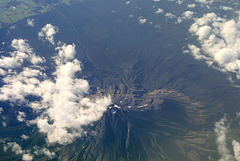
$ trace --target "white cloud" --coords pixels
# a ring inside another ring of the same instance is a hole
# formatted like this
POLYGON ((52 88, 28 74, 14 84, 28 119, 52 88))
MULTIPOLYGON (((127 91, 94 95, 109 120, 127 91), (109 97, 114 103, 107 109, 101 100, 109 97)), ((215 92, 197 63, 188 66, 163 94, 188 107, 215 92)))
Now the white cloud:
MULTIPOLYGON (((189 30, 192 34, 197 36, 200 44, 200 50, 198 55, 203 57, 207 61, 211 60, 214 64, 213 68, 217 68, 224 72, 235 73, 237 78, 240 79, 240 50, 239 46, 240 40, 240 24, 239 20, 240 16, 234 19, 227 20, 223 18, 219 17, 214 13, 208 13, 201 18, 195 19, 195 22, 191 26, 189 30)), ((197 54, 192 54, 195 55, 197 54)))
POLYGON ((142 24, 146 23, 147 19, 145 18, 140 18, 139 21, 140 24, 142 24))
POLYGON ((23 151, 21 146, 15 142, 9 142, 5 144, 4 143, 3 148, 5 152, 9 149, 17 155, 19 154, 23 154, 25 152, 23 151))
POLYGON ((15 27, 17 26, 13 25, 11 27, 10 25, 10 30, 13 30, 17 28, 15 27))
POLYGON ((32 161, 33 160, 33 156, 31 154, 27 153, 22 155, 22 160, 25 161, 32 161))
POLYGON ((34 54, 32 54, 30 60, 31 63, 35 65, 37 65, 45 62, 45 59, 41 57, 37 56, 34 54))
POLYGON ((213 0, 195 0, 196 2, 204 4, 212 4, 213 2, 213 0))
POLYGON ((234 10, 233 9, 233 8, 226 6, 220 6, 220 8, 226 11, 234 10))
POLYGON ((173 14, 171 13, 167 13, 166 12, 165 17, 170 18, 172 18, 170 19, 177 17, 173 14))
POLYGON ((17 120, 20 122, 26 121, 25 120, 26 114, 23 112, 19 111, 17 116, 17 120))
POLYGON ((130 4, 132 2, 130 1, 126 1, 125 4, 130 4))
POLYGON ((194 12, 190 11, 185 11, 182 15, 182 17, 178 17, 178 22, 176 23, 180 23, 185 19, 192 19, 194 14, 194 12))
MULTIPOLYGON (((20 64, 16 59, 8 57, 2 57, 0 60, 0 67, 7 69, 12 68, 16 68, 20 67, 20 64)), ((6 73, 3 69, 2 74, 2 75, 6 75, 6 73)))
POLYGON ((206 25, 205 26, 199 27, 198 31, 196 33, 198 36, 198 38, 200 41, 208 37, 211 31, 211 27, 206 25))
POLYGON ((45 62, 45 59, 35 55, 33 52, 33 50, 27 42, 27 40, 21 39, 13 39, 11 46, 16 50, 9 55, 11 56, 1 56, 0 59, 0 75, 3 76, 7 75, 8 72, 7 69, 13 69, 21 67, 24 61, 29 61, 34 65, 45 62))
POLYGON ((74 59, 76 53, 75 48, 75 44, 69 45, 64 44, 61 46, 59 46, 54 49, 57 50, 58 50, 58 56, 56 57, 61 58, 58 60, 64 60, 65 62, 70 60, 74 59))
POLYGON ((159 2, 161 0, 152 0, 155 2, 159 2))
POLYGON ((34 19, 27 19, 27 26, 34 27, 35 24, 34 19))
POLYGON ((177 0, 176 3, 178 4, 182 4, 184 2, 181 0, 177 0))
POLYGON ((58 28, 57 27, 52 25, 53 24, 46 24, 41 30, 38 34, 39 38, 45 40, 49 41, 50 43, 54 45, 55 43, 53 37, 58 31, 58 28))
POLYGON ((5 127, 7 126, 7 123, 6 122, 2 122, 2 126, 5 127))
MULTIPOLYGON (((5 76, 7 73, 5 70, 0 68, 0 76, 5 76)), ((1 63, 1 59, 0 61, 1 63)))
POLYGON ((2 114, 4 110, 2 109, 4 108, 0 107, 0 114, 2 114))
POLYGON ((37 155, 45 155, 50 159, 54 158, 55 157, 55 153, 54 152, 50 152, 49 149, 45 148, 42 148, 42 149, 36 146, 34 148, 34 154, 37 155))
POLYGON ((27 53, 31 53, 32 51, 32 49, 27 42, 27 40, 21 39, 14 39, 12 42, 11 46, 17 50, 19 52, 27 53))
POLYGON ((159 7, 155 13, 157 14, 165 12, 160 8, 159 7))
POLYGON ((195 8, 195 4, 188 4, 188 8, 195 8))
POLYGON ((193 17, 194 13, 193 11, 186 11, 182 14, 182 18, 187 19, 191 19, 193 17))
POLYGON ((135 16, 131 14, 130 13, 129 18, 133 18, 135 16))
POLYGON ((240 143, 235 140, 233 140, 232 143, 234 154, 235 159, 238 161, 240 161, 240 143))
POLYGON ((13 142, 9 142, 5 139, 1 139, 0 142, 1 144, 2 142, 3 147, 3 151, 6 152, 9 150, 12 152, 13 152, 17 155, 22 155, 22 160, 26 161, 30 161, 33 160, 33 156, 29 153, 28 154, 28 150, 23 150, 21 146, 22 145, 17 144, 19 143, 13 142))
POLYGON ((108 105, 111 104, 111 97, 97 96, 93 99, 87 97, 89 88, 89 84, 86 80, 76 77, 76 73, 81 71, 81 62, 74 58, 76 53, 74 44, 67 45, 65 44, 58 44, 59 46, 55 48, 58 52, 53 58, 55 65, 55 72, 53 72, 51 77, 47 77, 44 71, 44 64, 40 64, 40 67, 32 66, 37 62, 44 63, 45 59, 36 55, 27 43, 23 43, 22 38, 17 41, 14 41, 13 45, 16 50, 10 54, 14 60, 21 60, 18 66, 18 70, 12 69, 3 79, 4 84, 0 89, 0 101, 8 101, 30 107, 37 113, 39 112, 39 116, 33 120, 26 120, 26 114, 22 112, 19 112, 17 117, 19 121, 24 121, 28 123, 36 124, 40 132, 47 134, 47 140, 50 144, 56 142, 62 144, 70 143, 79 137, 81 137, 86 131, 82 128, 100 119, 106 110, 108 105), (36 100, 29 100, 26 96, 33 96, 39 98, 36 100), (30 66, 24 66, 26 61, 30 62, 30 66))
POLYGON ((198 46, 192 45, 188 45, 188 47, 190 50, 192 54, 195 58, 195 59, 199 60, 206 59, 207 61, 207 57, 201 54, 200 52, 200 48, 196 47, 198 46))
POLYGON ((218 151, 221 157, 220 161, 230 161, 234 160, 233 157, 230 152, 228 148, 227 147, 227 140, 226 136, 228 131, 228 128, 226 124, 227 124, 227 120, 225 116, 221 119, 221 120, 215 123, 215 129, 214 129, 217 136, 216 142, 218 147, 218 151))
POLYGON ((28 136, 24 134, 23 135, 22 133, 21 138, 25 140, 29 139, 29 136, 28 136))

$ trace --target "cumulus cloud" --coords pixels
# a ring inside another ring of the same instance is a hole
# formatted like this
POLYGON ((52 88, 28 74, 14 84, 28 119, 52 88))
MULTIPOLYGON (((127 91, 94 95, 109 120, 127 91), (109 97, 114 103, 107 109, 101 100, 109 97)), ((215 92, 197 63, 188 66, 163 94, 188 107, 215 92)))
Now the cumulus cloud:
MULTIPOLYGON (((32 49, 27 42, 27 40, 21 39, 14 39, 11 45, 15 50, 16 51, 12 52, 10 56, 1 56, 0 59, 0 75, 4 76, 4 75, 8 74, 7 73, 6 69, 12 69, 19 68, 25 60, 29 60, 34 58, 35 54, 34 56, 32 49)), ((42 60, 41 60, 42 62, 44 61, 42 60)))
MULTIPOLYGON (((230 128, 231 130, 231 122, 229 122, 225 115, 224 117, 217 122, 216 121, 214 130, 217 136, 216 141, 218 147, 218 151, 220 155, 221 156, 220 161, 231 161, 235 160, 240 161, 240 143, 234 139, 230 142, 231 139, 229 138, 232 138, 230 128)), ((240 116, 236 116, 236 119, 239 119, 239 117, 240 116)), ((236 129, 235 125, 234 127, 234 131, 236 129)), ((238 113, 236 114, 238 115, 238 113)))
POLYGON ((33 160, 33 156, 31 154, 27 153, 22 155, 22 160, 25 161, 32 161, 33 160))
POLYGON ((5 139, 1 139, 0 142, 1 144, 2 142, 3 147, 3 151, 5 152, 9 151, 13 152, 17 155, 22 155, 22 160, 26 161, 30 161, 33 160, 33 155, 32 155, 27 151, 29 150, 24 150, 23 151, 22 146, 15 142, 10 142, 5 139))
POLYGON ((3 54, 0 58, 0 76, 4 76, 7 75, 9 69, 15 69, 21 67, 24 61, 29 61, 34 65, 35 65, 46 62, 45 61, 45 59, 35 55, 33 52, 32 48, 30 46, 27 42, 27 40, 21 39, 14 39, 12 42, 11 47, 16 50, 13 52, 8 56, 3 56, 3 54))
POLYGON ((160 8, 159 7, 155 13, 157 14, 165 12, 160 8))
POLYGON ((196 35, 201 46, 198 54, 194 53, 193 54, 198 60, 200 57, 207 62, 212 61, 213 67, 225 72, 231 73, 235 73, 237 79, 240 79, 240 50, 239 46, 240 40, 240 24, 239 20, 240 16, 234 19, 227 20, 218 16, 214 13, 207 13, 203 17, 195 19, 195 22, 191 26, 189 30, 193 35, 196 35))
POLYGON ((177 0, 176 3, 178 4, 182 4, 184 2, 181 0, 177 0))
POLYGON ((32 53, 32 49, 29 44, 28 44, 26 40, 22 39, 14 39, 12 42, 11 46, 18 52, 28 53, 32 53))
POLYGON ((185 11, 180 18, 179 16, 178 19, 178 23, 180 23, 185 19, 192 19, 194 14, 194 12, 192 11, 185 11))
POLYGON ((227 146, 227 140, 226 136, 228 131, 227 122, 227 120, 225 116, 221 119, 221 120, 215 123, 215 129, 214 129, 216 133, 217 137, 216 141, 218 148, 219 153, 221 157, 220 161, 229 161, 234 160, 234 159, 227 146))
POLYGON ((185 19, 191 19, 193 17, 194 13, 193 11, 186 11, 182 14, 182 18, 185 19))
POLYGON ((34 154, 37 155, 45 155, 50 159, 54 158, 55 157, 55 153, 50 151, 49 149, 45 148, 40 148, 36 146, 34 148, 34 154))
POLYGON ((4 108, 0 107, 0 114, 2 114, 4 110, 2 109, 4 108))
POLYGON ((27 26, 34 27, 35 24, 34 19, 27 19, 27 26))
POLYGON ((75 48, 75 44, 72 44, 68 45, 64 44, 61 46, 59 46, 54 49, 58 51, 58 55, 57 58, 59 58, 59 61, 62 60, 66 61, 64 62, 74 59, 76 53, 75 48))
POLYGON ((188 8, 195 8, 195 4, 188 4, 188 8))
POLYGON ((130 4, 132 2, 130 1, 126 1, 125 4, 130 4))
POLYGON ((129 18, 133 18, 135 16, 131 14, 130 13, 129 18))
POLYGON ((172 18, 170 19, 177 17, 173 14, 171 13, 167 13, 166 12, 165 17, 170 18, 172 18))
POLYGON ((142 24, 146 23, 147 19, 145 18, 139 18, 139 23, 142 24))
POLYGON ((5 127, 7 126, 7 123, 6 122, 2 122, 2 126, 5 127))
POLYGON ((204 4, 211 4, 215 1, 213 0, 195 0, 196 2, 204 4))
POLYGON ((29 136, 28 136, 24 134, 23 135, 22 133, 21 138, 25 140, 29 139, 29 136))
POLYGON ((17 26, 13 25, 11 27, 10 25, 10 30, 13 30, 17 28, 15 27, 17 26))
POLYGON ((55 70, 49 78, 45 73, 43 64, 38 67, 33 65, 37 62, 45 63, 44 58, 37 56, 26 42, 26 40, 19 40, 15 43, 15 38, 13 44, 15 51, 7 58, 21 59, 15 55, 20 53, 26 57, 21 58, 22 61, 18 62, 18 70, 12 69, 3 79, 3 85, 0 90, 0 101, 8 101, 30 107, 37 113, 39 113, 38 117, 32 120, 26 120, 26 113, 19 111, 17 118, 20 121, 24 121, 29 124, 36 124, 39 129, 39 131, 46 134, 48 143, 52 143, 56 142, 62 144, 67 144, 82 136, 85 132, 84 127, 85 127, 100 119, 106 110, 108 105, 111 104, 111 97, 95 96, 92 100, 88 96, 89 85, 88 81, 81 78, 76 78, 76 73, 82 70, 81 62, 73 57, 76 55, 75 44, 69 44, 59 43, 55 49, 57 53, 52 58, 55 64, 55 70), (25 66, 25 61, 28 61, 28 66, 25 66), (32 58, 39 60, 40 61, 33 61, 32 58), (29 96, 34 98, 36 99, 29 99, 29 96))
POLYGON ((0 76, 5 76, 7 73, 4 69, 0 68, 0 76))
POLYGON ((50 43, 54 45, 55 43, 53 37, 58 31, 58 28, 57 27, 52 25, 53 24, 46 24, 41 30, 38 34, 38 35, 40 39, 49 41, 50 43))
POLYGON ((3 149, 5 152, 9 149, 17 155, 19 154, 23 154, 25 152, 23 151, 21 146, 15 142, 9 142, 3 145, 3 149))
POLYGON ((226 6, 220 6, 220 8, 226 11, 234 10, 233 9, 233 8, 226 6))
POLYGON ((23 112, 19 111, 17 116, 17 120, 20 122, 26 121, 25 120, 26 114, 23 112))
MULTIPOLYGON (((15 59, 14 58, 6 57, 2 57, 0 60, 0 67, 3 68, 7 69, 12 68, 16 68, 20 66, 19 62, 15 59)), ((2 75, 5 75, 6 73, 2 68, 2 75)))
POLYGON ((240 161, 240 143, 235 140, 233 140, 232 143, 234 154, 235 159, 238 161, 240 161))

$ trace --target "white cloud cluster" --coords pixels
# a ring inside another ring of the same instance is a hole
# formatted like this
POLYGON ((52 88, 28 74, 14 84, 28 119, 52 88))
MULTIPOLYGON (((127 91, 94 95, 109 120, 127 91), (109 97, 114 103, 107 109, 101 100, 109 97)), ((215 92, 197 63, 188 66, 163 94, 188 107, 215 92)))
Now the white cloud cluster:
MULTIPOLYGON (((218 147, 218 151, 220 155, 221 156, 220 161, 232 161, 237 160, 235 161, 240 161, 240 143, 234 139, 232 140, 231 144, 227 142, 231 141, 230 133, 229 131, 231 127, 230 125, 231 125, 229 121, 227 120, 226 115, 224 117, 217 122, 216 121, 214 130, 217 136, 216 142, 218 147), (231 146, 232 144, 232 148, 231 146)), ((238 112, 236 118, 237 119, 239 119, 238 112)), ((235 129, 237 127, 234 127, 234 131, 235 129)))
POLYGON ((4 76, 8 73, 6 71, 1 68, 0 69, 0 76, 4 76))
POLYGON ((25 150, 23 150, 21 146, 15 142, 6 142, 5 140, 1 140, 0 142, 3 143, 3 149, 6 153, 9 149, 12 153, 13 152, 17 155, 22 155, 22 160, 25 161, 31 161, 33 160, 33 156, 28 152, 25 150))
POLYGON ((230 161, 234 160, 233 157, 230 152, 228 148, 227 147, 227 140, 226 136, 228 131, 227 128, 227 124, 226 126, 227 121, 226 117, 223 117, 221 120, 215 123, 215 129, 214 129, 217 136, 216 142, 218 147, 219 154, 221 155, 221 159, 219 160, 224 161, 230 161))
POLYGON ((4 108, 0 107, 0 114, 2 114, 4 110, 2 109, 4 108))
POLYGON ((218 69, 224 72, 230 73, 234 73, 239 80, 240 78, 240 50, 239 46, 240 42, 240 16, 235 19, 228 20, 224 18, 219 17, 214 13, 208 13, 201 18, 197 18, 191 26, 189 30, 193 35, 196 35, 201 46, 197 47, 194 45, 189 45, 189 48, 196 59, 202 59, 206 61, 209 65, 213 65, 213 67, 218 69))
POLYGON ((233 140, 232 143, 234 154, 235 159, 238 161, 240 161, 240 143, 235 140, 233 140))
MULTIPOLYGON (((56 47, 56 49, 54 49, 58 51, 58 55, 57 58, 58 56, 58 61, 64 60, 62 61, 66 62, 70 60, 74 59, 76 53, 75 48, 75 44, 69 45, 64 44, 61 46, 56 47)), ((63 62, 59 62, 57 63, 61 63, 63 62)))
POLYGON ((21 138, 25 140, 29 139, 29 136, 28 136, 24 134, 23 135, 22 133, 21 138))
POLYGON ((35 24, 34 19, 27 19, 27 26, 34 27, 35 24))
POLYGON ((21 146, 15 142, 9 142, 5 144, 4 143, 3 148, 5 152, 9 149, 16 154, 22 154, 25 152, 23 151, 21 146))
POLYGON ((193 11, 186 11, 182 14, 182 18, 185 19, 191 19, 193 17, 194 13, 193 11))
POLYGON ((46 24, 41 30, 38 34, 39 38, 45 40, 49 41, 50 43, 54 45, 55 43, 53 37, 58 31, 58 28, 57 27, 52 25, 53 24, 46 24))
MULTIPOLYGON (((52 77, 47 77, 43 70, 43 66, 34 66, 32 59, 32 55, 35 55, 30 47, 25 40, 19 39, 16 42, 15 38, 12 43, 16 51, 12 53, 12 57, 7 57, 18 60, 16 54, 21 52, 25 56, 21 61, 17 61, 18 67, 16 71, 13 67, 12 71, 8 71, 7 75, 3 79, 4 84, 0 90, 0 101, 8 101, 30 107, 38 113, 39 111, 39 116, 35 119, 30 121, 25 118, 26 114, 19 111, 17 119, 20 121, 36 124, 40 132, 47 134, 47 142, 52 143, 57 142, 61 144, 65 144, 70 143, 78 137, 81 137, 85 131, 82 128, 100 119, 107 108, 111 101, 110 97, 95 97, 95 99, 91 99, 85 96, 88 94, 89 86, 88 82, 85 80, 80 78, 76 78, 75 74, 81 71, 81 63, 76 59, 74 57, 76 53, 74 44, 67 45, 65 44, 58 44, 59 46, 55 48, 58 53, 52 57, 57 69, 53 72, 52 77), (25 61, 29 61, 28 66, 25 66, 25 61), (36 98, 31 100, 28 96, 36 98)), ((45 60, 43 57, 37 57, 41 60, 45 60)), ((0 61, 3 61, 5 57, 3 57, 0 61)))
POLYGON ((11 72, 13 70, 22 66, 23 62, 26 61, 30 62, 31 64, 35 66, 45 62, 45 59, 35 55, 35 54, 32 49, 27 42, 27 40, 21 39, 14 39, 12 42, 11 46, 16 50, 9 55, 11 56, 1 56, 0 59, 0 76, 4 76, 11 72))
POLYGON ((33 156, 31 154, 27 153, 22 155, 22 160, 25 161, 32 161, 33 160, 33 156))
POLYGON ((23 112, 19 111, 17 116, 17 120, 20 122, 26 121, 25 120, 26 114, 23 112))
POLYGON ((0 142, 3 146, 3 150, 6 152, 9 151, 13 152, 17 155, 22 155, 22 160, 25 161, 32 161, 34 158, 34 154, 35 156, 44 155, 48 157, 48 159, 53 159, 55 157, 55 153, 50 151, 49 149, 45 148, 41 148, 37 146, 33 146, 35 147, 31 150, 24 150, 22 147, 22 146, 15 142, 12 142, 7 139, 1 139, 0 142), (32 152, 33 154, 30 153, 32 152))
POLYGON ((195 0, 196 2, 204 4, 211 4, 215 1, 213 0, 195 0))
POLYGON ((180 23, 185 19, 192 19, 194 14, 194 12, 192 11, 185 11, 180 18, 179 16, 178 19, 178 23, 180 23))
POLYGON ((165 16, 166 17, 171 19, 176 17, 174 14, 170 13, 166 13, 165 16))
POLYGON ((134 16, 135 15, 131 14, 130 13, 129 18, 133 18, 134 16))
POLYGON ((55 157, 55 153, 50 151, 48 150, 50 149, 44 148, 40 148, 36 146, 34 148, 34 154, 37 155, 45 155, 50 159, 51 159, 55 157))
POLYGON ((230 11, 234 9, 228 6, 220 6, 220 8, 226 11, 230 11))
POLYGON ((164 9, 158 8, 156 12, 155 13, 157 14, 165 12, 162 10, 164 9))
POLYGON ((132 2, 130 1, 126 1, 125 4, 130 4, 132 2))
POLYGON ((147 19, 145 18, 139 18, 139 23, 142 24, 146 23, 147 19))
POLYGON ((176 3, 180 5, 181 4, 184 2, 181 0, 177 0, 176 3))
POLYGON ((7 123, 6 122, 2 122, 2 126, 5 127, 7 126, 7 123))
POLYGON ((195 8, 195 4, 194 3, 192 4, 188 4, 188 8, 195 8))

